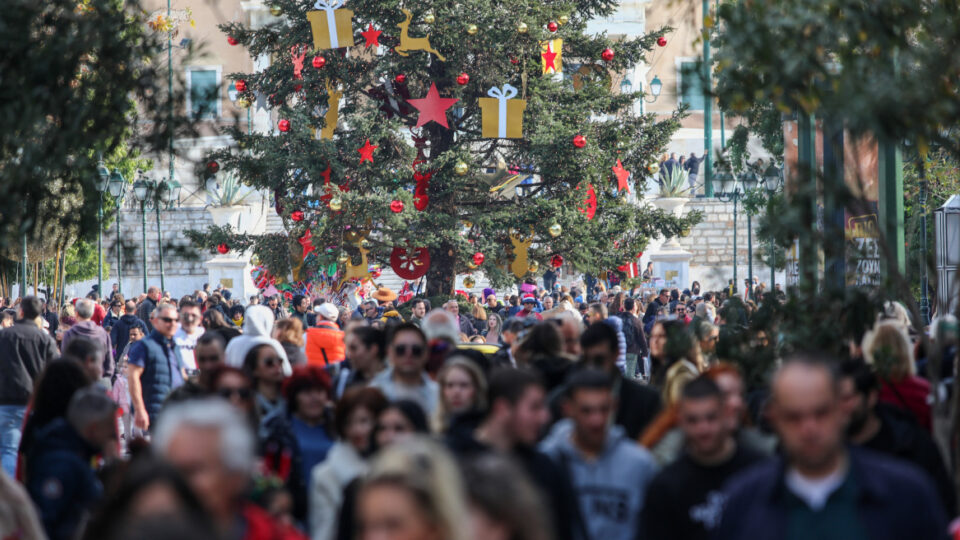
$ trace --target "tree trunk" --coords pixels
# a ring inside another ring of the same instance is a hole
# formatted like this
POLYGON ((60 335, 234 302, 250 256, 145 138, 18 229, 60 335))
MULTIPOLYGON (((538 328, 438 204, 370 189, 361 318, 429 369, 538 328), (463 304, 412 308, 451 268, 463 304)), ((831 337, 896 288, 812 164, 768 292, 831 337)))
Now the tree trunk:
POLYGON ((456 275, 455 268, 455 264, 456 260, 455 255, 450 255, 453 246, 448 242, 444 242, 441 247, 431 250, 431 264, 426 276, 427 280, 426 293, 428 297, 454 295, 455 279, 456 275))

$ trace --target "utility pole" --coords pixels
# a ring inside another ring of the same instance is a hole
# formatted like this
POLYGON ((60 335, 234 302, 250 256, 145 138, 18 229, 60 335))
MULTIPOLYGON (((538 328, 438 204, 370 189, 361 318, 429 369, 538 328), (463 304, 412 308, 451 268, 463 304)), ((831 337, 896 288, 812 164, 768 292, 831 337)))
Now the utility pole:
POLYGON ((710 32, 707 23, 710 11, 709 0, 702 0, 703 29, 703 53, 704 103, 704 180, 705 197, 714 197, 712 157, 712 123, 711 70, 710 32))

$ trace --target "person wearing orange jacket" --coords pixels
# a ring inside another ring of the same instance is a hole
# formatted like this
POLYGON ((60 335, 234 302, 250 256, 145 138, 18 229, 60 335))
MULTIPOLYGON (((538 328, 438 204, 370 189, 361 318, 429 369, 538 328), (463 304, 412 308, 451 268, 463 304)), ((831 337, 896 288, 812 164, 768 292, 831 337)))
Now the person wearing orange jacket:
POLYGON ((314 308, 317 315, 316 326, 307 329, 305 351, 307 358, 308 365, 314 365, 325 367, 342 362, 345 358, 344 333, 335 322, 339 315, 339 309, 329 301, 314 308))

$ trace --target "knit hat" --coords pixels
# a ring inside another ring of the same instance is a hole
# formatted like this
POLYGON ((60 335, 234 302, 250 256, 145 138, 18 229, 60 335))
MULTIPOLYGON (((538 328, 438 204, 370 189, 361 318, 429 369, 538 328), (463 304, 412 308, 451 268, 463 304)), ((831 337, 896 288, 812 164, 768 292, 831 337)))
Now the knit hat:
POLYGON ((522 300, 523 303, 536 303, 536 299, 533 294, 528 293, 523 295, 522 300))

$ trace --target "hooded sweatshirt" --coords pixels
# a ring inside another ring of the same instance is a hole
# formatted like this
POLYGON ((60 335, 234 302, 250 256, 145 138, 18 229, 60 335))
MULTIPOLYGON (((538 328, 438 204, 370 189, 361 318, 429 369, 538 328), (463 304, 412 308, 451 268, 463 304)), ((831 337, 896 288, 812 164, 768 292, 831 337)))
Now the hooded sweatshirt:
POLYGON ((92 320, 78 322, 63 334, 62 343, 62 350, 66 350, 70 341, 77 337, 84 337, 100 344, 103 349, 103 356, 102 363, 103 377, 108 378, 112 376, 114 368, 112 345, 110 335, 100 326, 92 320))
POLYGON ((618 354, 616 364, 622 374, 626 366, 626 348, 627 350, 626 340, 623 331, 623 320, 616 316, 612 316, 602 321, 611 327, 616 331, 618 340, 618 354))
POLYGON ((243 334, 230 340, 225 350, 226 364, 235 367, 242 369, 244 360, 249 351, 258 345, 265 344, 272 346, 281 359, 284 376, 292 375, 292 369, 285 351, 279 341, 270 337, 275 320, 272 310, 268 306, 258 305, 252 305, 246 309, 243 325, 243 334))
POLYGON ((579 503, 585 531, 576 531, 574 537, 583 540, 635 540, 641 527, 639 520, 647 487, 657 472, 657 465, 648 451, 627 438, 622 428, 615 425, 610 427, 603 450, 595 460, 586 460, 572 442, 573 425, 569 418, 556 423, 547 438, 541 443, 540 449, 568 471, 579 503))

